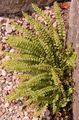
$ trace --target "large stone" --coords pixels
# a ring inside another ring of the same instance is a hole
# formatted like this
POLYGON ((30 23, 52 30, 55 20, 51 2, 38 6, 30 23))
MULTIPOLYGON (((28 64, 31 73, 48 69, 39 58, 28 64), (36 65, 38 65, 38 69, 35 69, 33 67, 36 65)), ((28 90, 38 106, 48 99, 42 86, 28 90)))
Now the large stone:
POLYGON ((55 0, 30 0, 33 1, 39 5, 49 5, 55 0))
POLYGON ((29 6, 30 3, 29 0, 0 0, 0 13, 14 13, 18 12, 22 10, 27 10, 29 6), (27 6, 26 7, 26 5, 27 5, 27 6))
POLYGON ((37 3, 38 5, 42 4, 43 5, 48 5, 52 3, 54 1, 52 0, 0 0, 0 13, 15 13, 23 10, 26 11, 31 9, 31 2, 37 3))

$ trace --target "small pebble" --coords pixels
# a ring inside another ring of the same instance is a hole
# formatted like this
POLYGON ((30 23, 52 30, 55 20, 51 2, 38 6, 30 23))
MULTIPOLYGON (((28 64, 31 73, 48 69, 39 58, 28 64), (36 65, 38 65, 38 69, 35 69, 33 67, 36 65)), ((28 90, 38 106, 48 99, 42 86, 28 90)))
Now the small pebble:
POLYGON ((4 115, 3 114, 2 110, 0 110, 0 116, 4 115))
POLYGON ((3 24, 7 22, 7 20, 5 18, 1 17, 0 18, 0 23, 3 24))
POLYGON ((1 28, 1 32, 4 33, 5 33, 6 29, 5 30, 5 26, 2 26, 1 28))
POLYGON ((7 23, 6 26, 6 31, 8 34, 12 33, 13 30, 12 29, 11 25, 7 23))
POLYGON ((33 117, 33 119, 31 120, 40 120, 37 118, 33 117))
POLYGON ((15 49, 11 49, 10 51, 11 53, 15 52, 15 49))
POLYGON ((6 60, 10 60, 11 59, 10 56, 5 56, 4 60, 5 59, 6 60))
POLYGON ((25 116, 25 118, 24 116, 22 120, 30 120, 28 116, 25 116))
POLYGON ((0 43, 0 50, 1 52, 4 48, 2 43, 0 43))
POLYGON ((53 16, 53 12, 51 10, 50 12, 50 16, 53 16))
POLYGON ((9 108, 9 110, 11 113, 13 109, 11 108, 9 108))
POLYGON ((9 107, 9 103, 7 103, 9 102, 5 103, 5 108, 9 107))
POLYGON ((53 24, 54 29, 55 27, 56 29, 57 24, 55 21, 53 24))
POLYGON ((6 74, 7 74, 5 70, 2 70, 2 76, 6 76, 6 74))
POLYGON ((6 111, 5 109, 2 109, 2 110, 3 115, 6 111))

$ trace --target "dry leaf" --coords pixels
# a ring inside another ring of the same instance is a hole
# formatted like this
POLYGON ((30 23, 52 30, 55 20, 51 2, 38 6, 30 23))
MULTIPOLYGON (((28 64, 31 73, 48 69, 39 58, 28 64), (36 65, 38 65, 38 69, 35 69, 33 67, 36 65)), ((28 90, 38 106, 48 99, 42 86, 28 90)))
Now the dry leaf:
POLYGON ((62 2, 64 3, 59 3, 60 8, 62 9, 66 9, 70 8, 70 3, 72 2, 62 2))

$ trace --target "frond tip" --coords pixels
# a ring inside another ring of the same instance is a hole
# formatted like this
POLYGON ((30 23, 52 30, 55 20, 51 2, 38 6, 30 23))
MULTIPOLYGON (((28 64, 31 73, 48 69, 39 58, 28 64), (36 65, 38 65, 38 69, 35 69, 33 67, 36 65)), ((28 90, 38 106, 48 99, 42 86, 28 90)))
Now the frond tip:
POLYGON ((64 22, 60 13, 60 9, 56 1, 54 4, 54 8, 56 19, 58 25, 58 29, 59 35, 61 40, 65 40, 66 34, 64 24, 64 22))

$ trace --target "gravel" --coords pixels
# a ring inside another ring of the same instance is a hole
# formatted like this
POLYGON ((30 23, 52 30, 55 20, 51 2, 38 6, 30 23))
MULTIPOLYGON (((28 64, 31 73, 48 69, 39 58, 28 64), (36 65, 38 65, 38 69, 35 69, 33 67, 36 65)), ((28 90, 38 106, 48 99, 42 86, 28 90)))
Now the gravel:
MULTIPOLYGON (((19 82, 19 81, 16 77, 17 72, 11 72, 6 70, 2 67, 0 65, 0 120, 52 120, 50 113, 49 109, 48 111, 47 109, 46 111, 39 119, 34 117, 33 116, 34 110, 33 110, 28 106, 27 108, 23 109, 22 106, 22 100, 14 101, 10 103, 5 99, 8 94, 13 90, 14 90, 16 86, 19 82)), ((9 35, 15 31, 17 30, 10 24, 12 20, 17 20, 15 21, 19 24, 23 24, 26 28, 28 28, 32 30, 32 28, 29 24, 24 18, 13 15, 9 15, 8 17, 0 17, 0 64, 6 60, 9 60, 10 58, 9 56, 5 56, 5 58, 3 53, 4 51, 11 52, 15 52, 15 49, 10 47, 6 42, 9 35)), ((52 22, 54 27, 56 26, 55 16, 54 15, 52 7, 46 7, 44 11, 48 14, 50 14, 52 22)), ((46 24, 43 19, 39 16, 37 14, 33 13, 32 16, 36 18, 34 19, 38 19, 41 22, 45 24, 46 24)), ((68 16, 68 11, 66 12, 68 16)))

